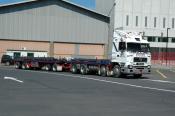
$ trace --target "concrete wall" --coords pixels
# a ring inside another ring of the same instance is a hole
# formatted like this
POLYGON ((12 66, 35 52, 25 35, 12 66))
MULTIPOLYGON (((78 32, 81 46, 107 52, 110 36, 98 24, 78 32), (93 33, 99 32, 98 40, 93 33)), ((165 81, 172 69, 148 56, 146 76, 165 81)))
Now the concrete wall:
POLYGON ((172 19, 175 18, 175 1, 173 0, 116 0, 115 15, 115 28, 122 28, 128 30, 134 30, 143 31, 145 32, 145 36, 161 36, 161 33, 163 33, 163 36, 166 37, 166 30, 168 27, 172 29, 169 30, 169 36, 171 37, 175 37, 175 26, 173 29, 172 24, 172 19), (163 18, 165 18, 166 19, 165 24, 165 29, 163 26, 163 18), (126 24, 127 20, 126 16, 128 15, 129 17, 129 21, 127 26, 126 24), (138 26, 136 26, 136 16, 138 16, 138 26), (154 27, 154 19, 156 16, 156 27, 154 27), (147 17, 147 26, 145 26, 145 17, 147 17))

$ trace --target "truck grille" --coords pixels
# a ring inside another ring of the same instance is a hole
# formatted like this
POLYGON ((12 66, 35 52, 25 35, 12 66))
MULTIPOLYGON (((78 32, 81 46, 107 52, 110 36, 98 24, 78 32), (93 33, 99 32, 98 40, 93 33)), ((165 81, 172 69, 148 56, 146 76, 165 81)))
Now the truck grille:
POLYGON ((135 57, 134 58, 134 62, 147 62, 147 58, 135 57))

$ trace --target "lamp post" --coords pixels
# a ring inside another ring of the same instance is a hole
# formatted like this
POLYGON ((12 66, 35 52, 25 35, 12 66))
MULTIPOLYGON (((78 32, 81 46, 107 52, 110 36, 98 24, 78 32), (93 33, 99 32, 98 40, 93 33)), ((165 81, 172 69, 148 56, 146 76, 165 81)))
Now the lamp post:
POLYGON ((166 48, 166 65, 167 67, 168 55, 168 42, 169 38, 168 35, 169 37, 169 32, 170 28, 167 28, 167 35, 166 48))

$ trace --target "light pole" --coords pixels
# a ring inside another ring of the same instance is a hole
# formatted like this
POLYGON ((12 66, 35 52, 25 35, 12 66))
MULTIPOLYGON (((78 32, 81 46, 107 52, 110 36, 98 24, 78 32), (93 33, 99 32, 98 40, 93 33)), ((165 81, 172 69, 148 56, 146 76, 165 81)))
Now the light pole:
POLYGON ((166 65, 167 67, 168 55, 168 42, 169 38, 168 35, 169 37, 169 32, 170 28, 167 28, 167 35, 166 48, 166 65))

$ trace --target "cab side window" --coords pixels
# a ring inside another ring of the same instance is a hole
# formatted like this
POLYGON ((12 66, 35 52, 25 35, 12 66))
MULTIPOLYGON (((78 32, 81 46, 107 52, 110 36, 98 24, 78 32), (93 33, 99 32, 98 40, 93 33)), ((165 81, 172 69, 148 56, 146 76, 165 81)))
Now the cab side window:
POLYGON ((119 50, 126 50, 126 43, 124 42, 119 42, 119 50))

